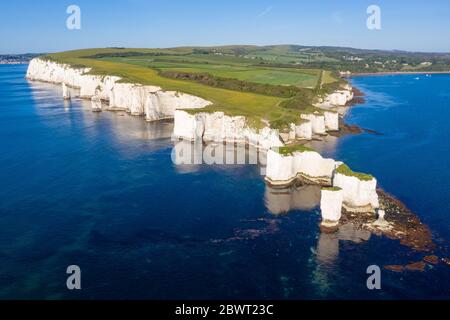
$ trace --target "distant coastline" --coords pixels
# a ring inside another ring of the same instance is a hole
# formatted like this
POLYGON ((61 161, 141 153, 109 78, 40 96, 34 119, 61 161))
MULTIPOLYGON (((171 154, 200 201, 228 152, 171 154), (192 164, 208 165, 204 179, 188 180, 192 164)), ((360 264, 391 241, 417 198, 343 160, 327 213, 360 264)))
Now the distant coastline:
POLYGON ((16 54, 4 55, 0 54, 0 65, 12 65, 29 64, 30 61, 34 58, 40 55, 41 54, 16 54))
POLYGON ((431 74, 429 75, 436 74, 450 74, 450 70, 448 71, 433 71, 429 72, 423 71, 413 71, 409 72, 401 71, 381 72, 376 72, 360 73, 356 73, 344 76, 344 78, 349 78, 363 76, 368 76, 389 75, 424 75, 431 74))
POLYGON ((29 61, 19 62, 4 62, 0 61, 0 65, 28 65, 29 63, 29 61))

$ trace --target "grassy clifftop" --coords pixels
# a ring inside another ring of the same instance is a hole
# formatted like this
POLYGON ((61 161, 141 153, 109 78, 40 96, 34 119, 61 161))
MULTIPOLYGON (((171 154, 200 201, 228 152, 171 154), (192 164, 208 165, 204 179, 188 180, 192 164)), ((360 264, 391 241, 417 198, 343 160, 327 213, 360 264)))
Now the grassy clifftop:
POLYGON ((351 177, 355 177, 363 181, 369 181, 373 179, 375 178, 372 175, 364 173, 355 172, 350 169, 347 165, 343 164, 342 164, 336 169, 336 173, 351 177))
POLYGON ((236 47, 206 48, 194 48, 186 47, 169 49, 129 49, 121 48, 89 49, 50 54, 44 58, 76 67, 87 67, 92 69, 90 73, 98 75, 113 75, 121 77, 123 82, 127 82, 159 86, 165 90, 179 91, 201 97, 214 103, 204 111, 222 111, 229 115, 245 115, 251 126, 259 127, 265 122, 269 122, 273 128, 284 129, 291 123, 301 123, 300 114, 316 110, 312 105, 319 93, 317 89, 319 81, 324 85, 335 86, 340 82, 329 72, 316 69, 282 68, 257 65, 261 58, 235 53, 236 47))

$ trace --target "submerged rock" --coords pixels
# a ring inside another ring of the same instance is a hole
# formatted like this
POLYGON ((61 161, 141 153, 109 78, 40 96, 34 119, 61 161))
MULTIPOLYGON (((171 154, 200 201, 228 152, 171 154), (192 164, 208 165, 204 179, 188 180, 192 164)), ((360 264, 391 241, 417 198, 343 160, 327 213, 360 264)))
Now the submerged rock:
POLYGON ((393 240, 398 240, 401 244, 410 248, 416 251, 425 252, 430 252, 436 247, 432 239, 432 235, 428 226, 422 223, 418 217, 414 214, 402 203, 397 199, 380 189, 377 192, 379 197, 380 209, 385 211, 384 219, 386 223, 380 223, 380 220, 373 214, 360 214, 343 210, 341 223, 351 222, 356 223, 365 229, 378 235, 387 237, 393 240))
POLYGON ((422 223, 418 217, 414 214, 400 201, 391 195, 378 188, 378 192, 380 199, 380 205, 386 212, 385 219, 392 225, 392 229, 387 231, 383 231, 385 235, 391 238, 400 240, 400 243, 413 249, 419 251, 432 251, 436 246, 432 239, 432 234, 428 226, 422 223))
POLYGON ((429 264, 436 265, 439 263, 439 258, 435 255, 428 255, 430 256, 425 256, 423 260, 425 262, 429 264))
POLYGON ((423 261, 419 261, 419 262, 412 263, 405 266, 405 269, 409 271, 416 271, 423 272, 425 269, 426 265, 423 261))
POLYGON ((388 265, 384 266, 384 270, 385 269, 389 271, 397 272, 401 272, 405 271, 405 266, 401 265, 388 265))
POLYGON ((426 264, 422 261, 417 261, 419 262, 415 262, 405 265, 390 265, 384 266, 385 269, 390 271, 397 272, 403 272, 408 271, 417 272, 424 272, 426 267, 426 264))

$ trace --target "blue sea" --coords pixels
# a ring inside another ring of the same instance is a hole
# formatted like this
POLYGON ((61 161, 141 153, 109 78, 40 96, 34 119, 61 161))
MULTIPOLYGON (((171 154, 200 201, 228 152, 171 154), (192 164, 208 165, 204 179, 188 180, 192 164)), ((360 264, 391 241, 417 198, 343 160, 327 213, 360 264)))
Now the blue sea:
MULTIPOLYGON (((257 165, 177 166, 170 160, 174 143, 171 138, 173 124, 167 121, 148 123, 141 118, 113 112, 91 113, 89 104, 80 100, 63 102, 59 87, 48 84, 27 82, 24 78, 27 65, 0 67, 0 299, 407 299, 450 299, 450 267, 442 264, 427 268, 425 272, 393 273, 382 268, 389 264, 405 264, 421 260, 425 254, 415 252, 393 240, 377 236, 348 225, 336 235, 321 234, 318 227, 320 216, 318 208, 319 190, 315 187, 297 187, 279 191, 268 188, 257 165), (78 265, 81 269, 81 290, 69 291, 66 286, 68 265, 78 265), (366 268, 377 264, 381 269, 381 290, 368 291, 366 268)), ((441 257, 449 257, 450 226, 450 156, 448 123, 450 119, 450 75, 397 75, 360 77, 352 79, 353 84, 366 93, 366 103, 353 107, 347 116, 347 121, 382 133, 356 135, 315 143, 325 154, 345 161, 354 169, 374 174, 383 188, 398 197, 430 227, 438 248, 435 253, 441 257)))

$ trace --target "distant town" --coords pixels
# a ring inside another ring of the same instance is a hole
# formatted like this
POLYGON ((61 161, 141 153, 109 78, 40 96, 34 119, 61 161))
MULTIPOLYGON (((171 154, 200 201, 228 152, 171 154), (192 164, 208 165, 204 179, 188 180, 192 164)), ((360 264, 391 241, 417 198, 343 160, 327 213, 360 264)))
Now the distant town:
POLYGON ((8 55, 0 55, 0 64, 25 64, 29 63, 30 60, 37 56, 42 55, 40 54, 10 54, 8 55))

